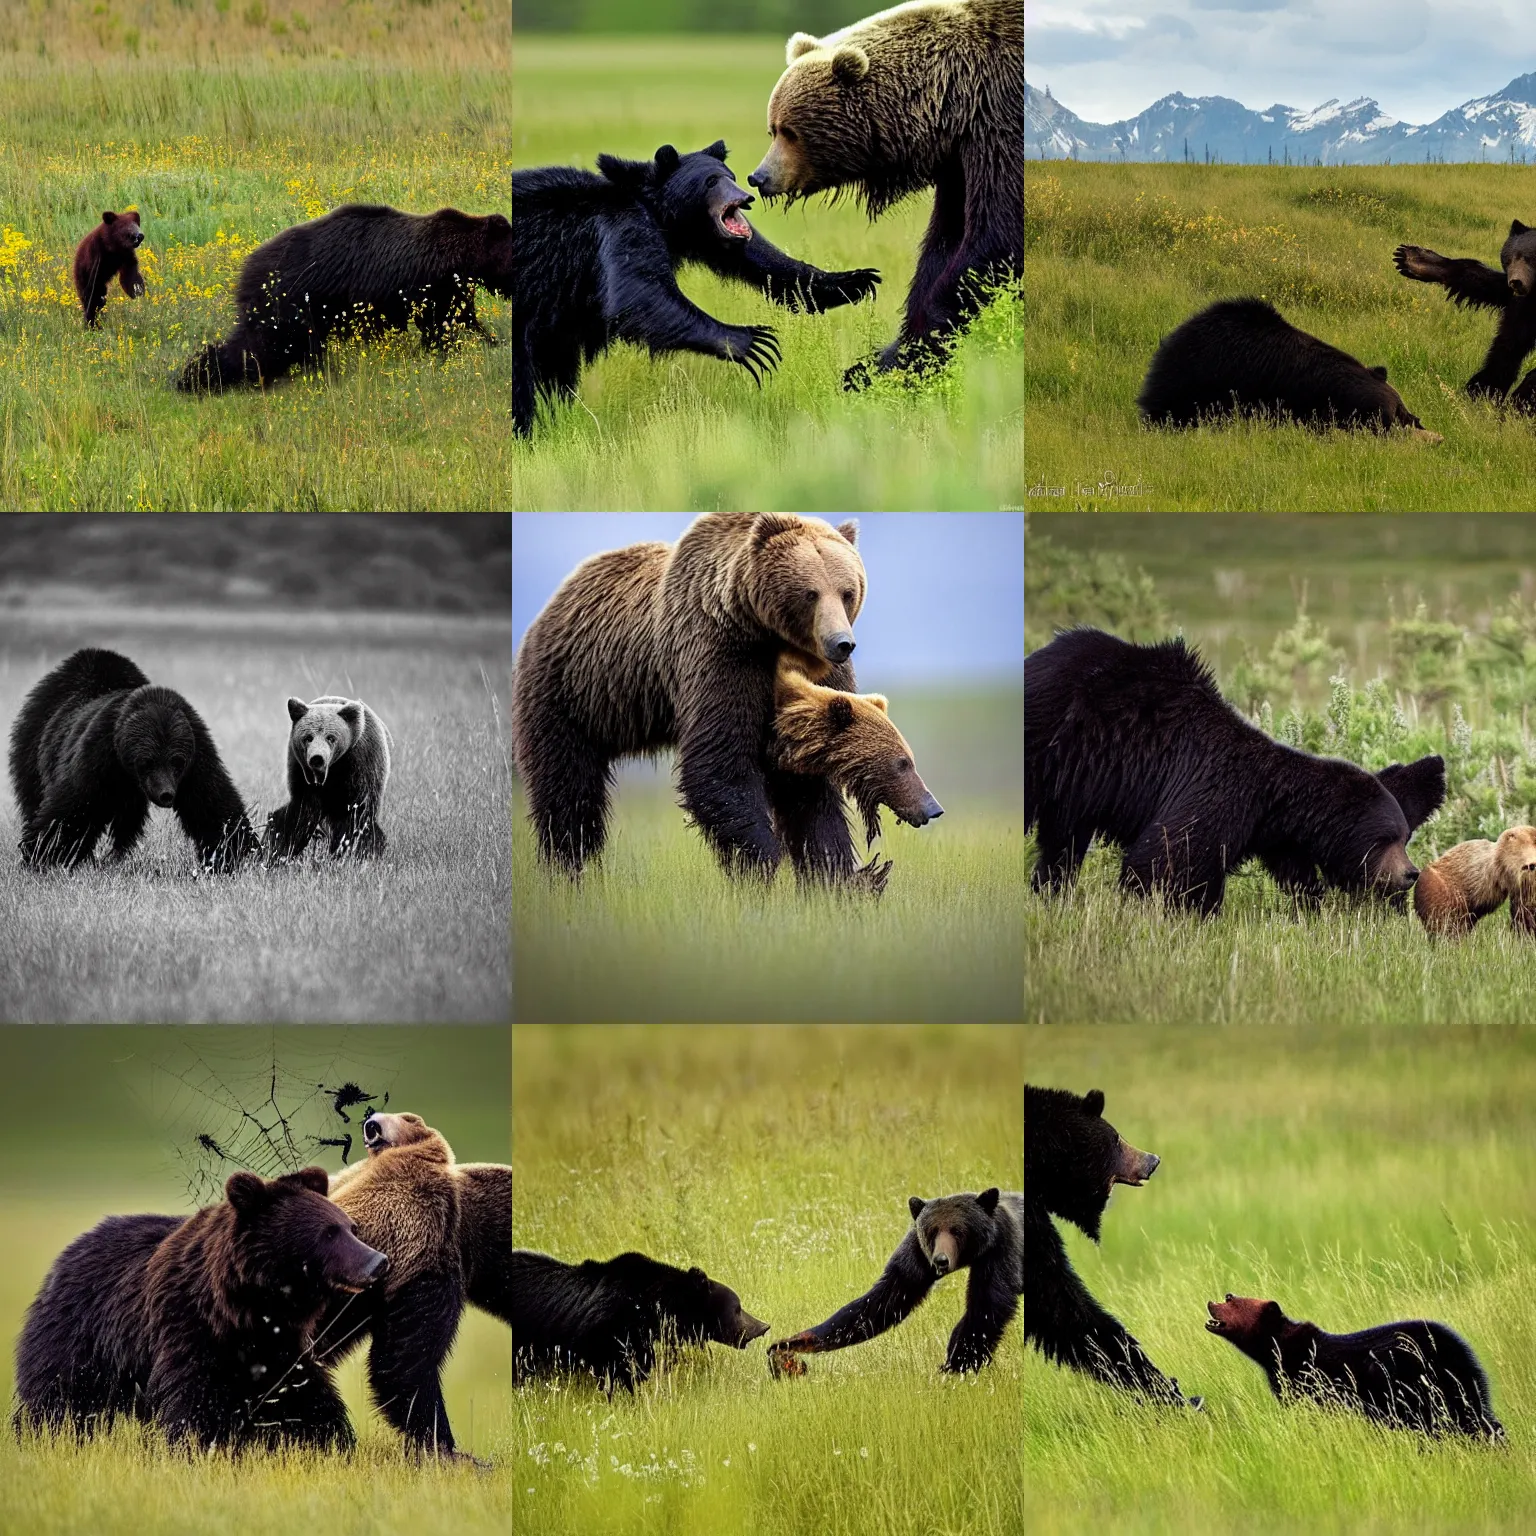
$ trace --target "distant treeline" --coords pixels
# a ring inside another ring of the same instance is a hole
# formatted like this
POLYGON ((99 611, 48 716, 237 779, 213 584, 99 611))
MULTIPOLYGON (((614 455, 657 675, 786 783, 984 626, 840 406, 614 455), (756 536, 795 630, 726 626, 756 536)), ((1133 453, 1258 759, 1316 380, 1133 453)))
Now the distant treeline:
POLYGON ((824 35, 885 7, 877 0, 513 0, 513 32, 543 31, 621 33, 689 32, 696 33, 761 33, 786 35, 798 30, 824 35))

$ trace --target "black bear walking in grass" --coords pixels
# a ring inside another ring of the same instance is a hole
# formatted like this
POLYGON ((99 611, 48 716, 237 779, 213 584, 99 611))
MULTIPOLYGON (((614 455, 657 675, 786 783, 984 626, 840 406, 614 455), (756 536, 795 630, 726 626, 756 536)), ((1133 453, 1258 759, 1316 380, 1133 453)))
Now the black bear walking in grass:
POLYGON ((598 156, 599 174, 559 166, 514 172, 515 243, 513 283, 513 410, 515 431, 531 434, 539 396, 571 398, 583 367, 617 340, 646 345, 654 355, 683 349, 741 364, 759 382, 781 357, 777 338, 767 325, 729 325, 713 318, 683 295, 673 276, 680 265, 691 261, 759 290, 780 305, 815 313, 860 300, 872 294, 880 276, 872 268, 828 273, 782 253, 749 225, 741 212, 755 201, 726 168, 726 145, 720 140, 702 151, 680 155, 671 144, 659 147, 652 162, 598 156))
MULTIPOLYGON (((1395 249, 1393 260, 1400 273, 1409 279, 1440 284, 1455 303, 1500 310, 1499 326, 1480 369, 1465 385, 1469 395, 1503 398, 1514 384, 1523 361, 1536 344, 1536 230, 1515 219, 1501 251, 1501 271, 1474 260, 1446 258, 1427 248, 1404 244, 1395 249)), ((1536 372, 1534 368, 1509 397, 1510 403, 1523 411, 1536 411, 1536 372)))
POLYGON ((113 211, 104 211, 101 223, 80 242, 74 257, 74 281, 84 314, 84 326, 95 328, 113 278, 117 277, 124 294, 131 298, 142 296, 147 288, 137 261, 137 252, 144 239, 139 211, 129 210, 120 214, 113 211))
POLYGON ((913 1195, 909 1201, 913 1224, 870 1291, 844 1306, 823 1323, 769 1346, 769 1363, 773 1376, 805 1374, 799 1354, 828 1352, 868 1341, 901 1322, 923 1301, 937 1280, 966 1266, 971 1268, 964 1314, 951 1334, 943 1369, 955 1373, 978 1370, 990 1360, 1023 1294, 1023 1195, 991 1188, 979 1194, 960 1194, 928 1200, 913 1195))

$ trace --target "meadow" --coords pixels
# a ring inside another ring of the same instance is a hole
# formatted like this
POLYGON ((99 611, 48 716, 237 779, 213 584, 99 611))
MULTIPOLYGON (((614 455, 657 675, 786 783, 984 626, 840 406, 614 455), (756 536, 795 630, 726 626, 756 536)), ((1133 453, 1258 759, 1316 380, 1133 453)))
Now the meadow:
POLYGON ((201 713, 257 827, 286 799, 287 697, 338 692, 373 705, 393 735, 392 770, 381 819, 390 845, 379 861, 330 860, 319 838, 299 865, 267 868, 252 860, 231 876, 197 877, 193 852, 172 813, 153 809, 146 835, 123 864, 36 873, 19 866, 17 808, 8 792, 0 803, 0 1018, 23 1022, 498 1021, 508 1014, 508 633, 505 621, 349 615, 339 617, 100 609, 10 616, 0 623, 0 718, 7 732, 25 693, 67 653, 84 644, 103 645, 132 657, 152 680, 181 691, 201 713))
POLYGON ((1528 1302, 1535 1280, 1536 1158, 1531 1105, 1536 1092, 1536 1035, 1526 1028, 1333 1029, 1331 1020, 1236 1030, 1194 1026, 1186 1019, 1166 1024, 1026 1028, 1025 1061, 1029 1082, 1106 1094, 1105 1115, 1128 1140, 1164 1159, 1146 1187, 1117 1191, 1104 1218, 1102 1247, 1057 1222, 1081 1279, 1187 1393, 1204 1395, 1204 1411, 1160 1410, 1027 1353, 1025 1375, 1026 1528, 1032 1532, 1245 1533, 1520 1532, 1536 1522, 1536 1332, 1528 1302), (1411 1317, 1442 1320, 1468 1339, 1487 1370, 1508 1443, 1496 1446, 1455 1437, 1437 1441, 1309 1404, 1281 1405, 1256 1364, 1204 1329, 1205 1303, 1230 1293, 1278 1300, 1287 1314, 1335 1333, 1411 1317))
POLYGON ((987 1369, 959 1379, 938 1370, 964 1298, 960 1280, 942 1281, 907 1322, 865 1345, 810 1359, 805 1379, 771 1381, 763 1352, 767 1342, 816 1323, 869 1287, 909 1226, 908 1196, 1017 1185, 1022 1173, 1023 1030, 1016 1028, 538 1028, 513 1026, 514 1242, 572 1261, 638 1249, 671 1264, 698 1265, 739 1292, 744 1307, 772 1328, 742 1353, 716 1346, 681 1351, 630 1396, 620 1389, 610 1401, 591 1379, 533 1380, 513 1389, 513 1528, 566 1536, 794 1536, 813 1531, 832 1536, 1014 1536, 1024 1528, 1024 1466, 1019 1454, 1023 1339, 1013 1323, 987 1369))
MULTIPOLYGON (((423 352, 416 332, 332 347, 324 369, 257 391, 201 400, 175 392, 171 380, 187 358, 233 325, 233 284, 243 258, 270 236, 347 202, 379 202, 420 213, 451 205, 479 215, 508 209, 508 8, 453 0, 299 0, 281 7, 216 0, 156 0, 108 5, 62 0, 45 7, 0 3, 0 90, 7 126, 0 148, 0 507, 54 510, 484 510, 508 505, 510 350, 468 344, 440 358, 423 352), (85 332, 71 276, 74 247, 108 209, 141 212, 146 297, 128 301, 115 285, 97 331, 85 332)), ((507 340, 510 305, 480 291, 481 320, 507 340)))
POLYGON ((943 818, 921 829, 904 828, 886 811, 878 851, 895 865, 880 900, 798 890, 788 863, 769 886, 729 880, 677 805, 666 771, 627 770, 620 776, 604 858, 575 883, 540 868, 520 786, 514 790, 513 875, 513 1016, 526 1021, 657 1020, 742 1020, 999 1021, 1019 1018, 1024 979, 1020 918, 1024 869, 1022 823, 1022 702, 1018 692, 905 690, 891 704, 926 782, 946 808, 943 818))
MULTIPOLYGON (((755 229, 794 257, 831 271, 876 266, 884 279, 875 299, 817 316, 797 315, 700 268, 685 269, 680 284, 692 300, 723 321, 774 326, 784 361, 759 391, 742 368, 686 353, 653 358, 641 348, 617 346, 583 374, 578 401, 542 418, 532 439, 511 449, 512 504, 519 509, 777 510, 1016 509, 1021 500, 1023 302, 1018 292, 1003 295, 978 319, 951 369, 919 390, 885 382, 862 397, 841 390, 843 368, 894 338, 932 202, 924 192, 871 224, 852 199, 767 208, 760 200, 747 214, 755 229)), ((743 189, 766 144, 766 104, 784 60, 783 38, 579 38, 526 35, 518 38, 512 72, 512 165, 516 169, 561 163, 592 169, 599 153, 649 160, 662 143, 694 151, 722 137, 731 151, 730 166, 743 189)))
POLYGON ((1511 220, 1529 207, 1529 169, 1488 165, 1305 168, 1030 162, 1025 172, 1029 347, 1024 362, 1027 419, 1026 506, 1078 510, 1503 510, 1536 507, 1529 475, 1532 421, 1468 399, 1463 390, 1493 336, 1495 316, 1450 305, 1439 288, 1399 277, 1390 256, 1403 241, 1495 265, 1511 220), (1159 338, 1209 302, 1244 296, 1268 298, 1290 322, 1374 366, 1383 365, 1408 407, 1445 442, 1249 422, 1188 431, 1150 430, 1140 425, 1135 401, 1159 338))
POLYGON ((327 1102, 303 1097, 318 1082, 354 1077, 372 1092, 392 1091, 391 1107, 416 1110, 448 1135, 461 1159, 505 1162, 509 1153, 507 1029, 357 1030, 63 1030, 0 1028, 0 1074, 8 1087, 9 1108, 0 1137, 0 1222, 6 1234, 7 1260, 0 1282, 0 1397, 7 1405, 6 1433, 0 1436, 0 1530, 11 1536, 67 1536, 78 1531, 194 1536, 221 1529, 280 1536, 311 1528, 342 1536, 375 1536, 405 1528, 432 1536, 505 1536, 514 1448, 509 1415, 510 1335, 501 1322, 469 1308, 444 1372, 445 1399, 457 1441, 492 1466, 487 1470, 413 1462, 402 1453, 399 1436, 371 1409, 365 1379, 366 1348, 355 1353, 337 1374, 359 1442, 351 1455, 293 1453, 195 1457, 170 1454, 155 1433, 127 1424, 82 1445, 34 1438, 20 1444, 9 1431, 14 1342, 24 1313, 55 1256, 67 1243, 108 1214, 147 1211, 188 1214, 206 1197, 189 1189, 186 1159, 197 1129, 238 1137, 242 1107, 272 1126, 277 1105, 264 1104, 275 1063, 279 1106, 289 1115, 305 1160, 337 1170, 341 1154, 313 1143, 340 1126, 327 1102))

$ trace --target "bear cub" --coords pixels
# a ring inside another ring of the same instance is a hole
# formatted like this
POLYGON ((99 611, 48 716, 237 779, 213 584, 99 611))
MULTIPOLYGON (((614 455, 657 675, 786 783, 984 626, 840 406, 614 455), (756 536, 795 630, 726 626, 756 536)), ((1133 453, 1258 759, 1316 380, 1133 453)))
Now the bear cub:
POLYGON ((293 697, 286 703, 291 723, 287 769, 290 803, 272 813, 266 835, 270 858, 296 857, 304 852, 322 820, 329 826, 331 854, 380 855, 386 850, 386 838, 378 819, 390 771, 389 735, 381 720, 364 702, 328 695, 308 703, 293 697))
POLYGON ((124 294, 133 299, 146 292, 146 284, 138 265, 136 252, 144 239, 139 211, 129 210, 121 214, 111 211, 104 212, 101 223, 80 242, 74 257, 74 282, 84 313, 84 326, 96 329, 99 313, 104 306, 111 279, 117 277, 124 294))
POLYGON ((1536 827, 1525 825, 1508 828, 1495 842, 1479 838, 1459 843, 1421 871, 1414 889, 1414 908, 1428 932, 1447 936, 1460 936, 1470 931, 1477 921, 1509 899, 1512 927, 1525 932, 1536 932, 1536 827))

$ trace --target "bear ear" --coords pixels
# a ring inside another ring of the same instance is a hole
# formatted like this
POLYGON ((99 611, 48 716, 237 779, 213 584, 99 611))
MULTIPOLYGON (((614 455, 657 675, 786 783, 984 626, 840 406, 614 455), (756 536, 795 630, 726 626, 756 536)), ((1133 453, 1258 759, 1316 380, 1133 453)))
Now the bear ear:
POLYGON ((845 45, 837 50, 832 59, 832 73, 834 81, 843 86, 854 86, 868 75, 870 66, 867 54, 855 45, 845 45))
POLYGON ((801 526, 800 519, 791 514, 763 513, 755 515, 752 533, 752 547, 761 546, 780 533, 794 531, 801 526))
POLYGON ((706 147, 702 152, 724 162, 727 158, 727 147, 723 139, 717 139, 714 143, 706 147))
POLYGON ((644 188, 652 178, 654 167, 653 162, 628 160, 606 154, 600 154, 597 158, 598 171, 609 181, 630 191, 638 191, 644 188))
POLYGON ((1260 1317, 1263 1322, 1278 1325, 1283 1318, 1283 1314, 1278 1302, 1271 1300, 1265 1303, 1261 1310, 1260 1317))
POLYGON ((245 1213, 256 1208, 263 1202, 267 1187, 264 1180, 251 1172, 236 1172, 227 1180, 225 1188, 226 1199, 237 1212, 245 1213))
POLYGON ((287 708, 291 721, 296 722, 307 712, 308 706, 304 701, 290 696, 287 702, 287 708))
POLYGON ((840 731, 849 729, 855 720, 853 706, 845 695, 839 694, 828 703, 827 720, 833 730, 840 731))
POLYGON ((882 713, 888 715, 888 701, 886 697, 876 694, 859 695, 865 703, 871 705, 882 713))
POLYGON ((657 149, 653 162, 656 168, 658 181, 665 181, 679 168, 680 157, 674 146, 665 143, 657 149))
POLYGON ((141 224, 140 213, 136 210, 127 210, 120 216, 126 219, 131 220, 136 224, 141 224))
POLYGON ((110 224, 116 221, 118 215, 112 211, 104 211, 102 217, 103 224, 110 224))
POLYGON ((339 717, 344 720, 355 733, 362 733, 362 707, 360 703, 353 702, 343 706, 338 712, 339 717))
POLYGON ((914 1221, 918 1219, 926 1203, 922 1198, 915 1195, 909 1198, 909 1210, 914 1221))
POLYGON ((1514 219, 1511 224, 1510 231, 1510 236, 1515 236, 1527 232, 1528 227, 1518 219, 1514 219))
POLYGON ((1000 1197, 1000 1190, 994 1187, 982 1192, 977 1198, 977 1202, 982 1211, 989 1215, 995 1211, 1000 1197))
POLYGON ((857 546, 858 523, 852 519, 837 525, 837 532, 851 544, 857 546))
POLYGON ((296 1185, 322 1195, 329 1195, 329 1176, 323 1168, 311 1166, 282 1176, 282 1182, 296 1185))
POLYGON ((802 56, 820 47, 819 39, 805 32, 796 32, 788 41, 786 48, 786 66, 791 65, 802 56))
POLYGON ((1372 376, 1383 382, 1387 381, 1388 375, 1387 369, 1384 365, 1370 368, 1369 371, 1372 376))
POLYGON ((1098 1117, 1102 1115, 1105 1103, 1105 1096, 1101 1090, 1093 1089, 1084 1097, 1084 1112, 1091 1117, 1098 1117))

